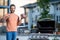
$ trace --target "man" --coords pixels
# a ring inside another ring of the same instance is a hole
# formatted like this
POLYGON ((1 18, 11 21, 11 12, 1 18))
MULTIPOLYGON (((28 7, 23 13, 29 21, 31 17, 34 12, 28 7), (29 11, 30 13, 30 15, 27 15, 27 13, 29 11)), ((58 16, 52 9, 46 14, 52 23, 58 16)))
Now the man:
POLYGON ((21 20, 26 17, 23 15, 21 15, 21 19, 19 21, 19 17, 14 13, 16 8, 14 4, 13 4, 11 5, 10 6, 10 13, 5 15, 4 17, 4 21, 5 19, 7 24, 6 30, 7 28, 6 39, 9 40, 16 40, 16 35, 17 29, 17 25, 21 24, 21 20))

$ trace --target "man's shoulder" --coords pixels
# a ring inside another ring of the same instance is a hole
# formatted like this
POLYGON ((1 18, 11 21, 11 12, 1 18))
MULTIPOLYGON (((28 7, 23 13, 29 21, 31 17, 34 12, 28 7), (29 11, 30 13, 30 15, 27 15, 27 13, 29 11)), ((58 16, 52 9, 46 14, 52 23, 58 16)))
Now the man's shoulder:
POLYGON ((7 13, 7 14, 4 15, 6 16, 11 15, 7 13))
POLYGON ((15 16, 19 17, 16 13, 15 16))

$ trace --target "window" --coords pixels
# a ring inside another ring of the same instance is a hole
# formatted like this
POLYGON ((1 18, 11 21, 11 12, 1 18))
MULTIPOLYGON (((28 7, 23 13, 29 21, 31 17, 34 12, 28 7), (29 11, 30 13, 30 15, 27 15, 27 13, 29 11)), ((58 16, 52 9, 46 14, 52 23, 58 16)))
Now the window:
POLYGON ((8 0, 0 0, 0 6, 7 6, 8 4, 8 0))
POLYGON ((56 20, 58 23, 58 16, 56 16, 57 20, 56 20))
POLYGON ((39 12, 39 9, 36 10, 39 12))
POLYGON ((56 16, 56 20, 59 24, 60 22, 60 16, 56 16))
POLYGON ((4 5, 3 4, 3 0, 0 0, 0 6, 4 5))
POLYGON ((59 22, 60 20, 60 15, 59 17, 59 22))
MULTIPOLYGON (((3 17, 6 13, 7 15, 7 8, 3 9, 5 8, 0 8, 0 18, 3 17)), ((0 26, 4 25, 3 24, 3 21, 0 19, 0 26)), ((4 24, 5 26, 5 23, 4 24)))
POLYGON ((10 0, 0 0, 0 26, 6 26, 6 24, 3 20, 2 22, 1 16, 2 17, 9 12, 9 10, 10 0))
POLYGON ((58 10, 58 8, 55 9, 58 10))
POLYGON ((32 13, 34 13, 34 10, 32 10, 32 13))
POLYGON ((7 8, 0 8, 0 16, 2 16, 7 13, 7 8))

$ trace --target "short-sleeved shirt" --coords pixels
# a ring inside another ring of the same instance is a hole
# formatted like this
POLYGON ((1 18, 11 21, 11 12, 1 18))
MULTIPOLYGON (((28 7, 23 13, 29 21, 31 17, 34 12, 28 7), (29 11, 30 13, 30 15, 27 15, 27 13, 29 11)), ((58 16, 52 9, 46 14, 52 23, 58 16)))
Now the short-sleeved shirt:
POLYGON ((17 31, 17 26, 18 18, 19 18, 16 14, 12 13, 13 14, 7 14, 7 16, 9 16, 7 20, 6 19, 7 24, 7 28, 6 26, 7 31, 17 31))

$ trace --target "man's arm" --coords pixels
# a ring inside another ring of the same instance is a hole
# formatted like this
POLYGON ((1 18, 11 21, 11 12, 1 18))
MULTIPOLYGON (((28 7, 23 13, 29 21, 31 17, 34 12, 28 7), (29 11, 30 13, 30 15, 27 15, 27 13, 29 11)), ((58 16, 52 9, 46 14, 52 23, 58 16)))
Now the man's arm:
POLYGON ((3 15, 3 19, 6 20, 10 17, 9 16, 7 13, 4 17, 3 15))
POLYGON ((19 21, 19 16, 18 19, 17 26, 21 24, 22 20, 22 17, 19 21))
POLYGON ((3 18, 4 20, 8 20, 6 19, 9 17, 5 16, 3 18))
POLYGON ((18 16, 18 21, 17 25, 20 25, 22 21, 23 18, 26 18, 26 15, 22 14, 20 15, 21 17, 20 21, 18 16))
POLYGON ((1 15, 0 20, 3 21, 5 20, 5 22, 8 18, 8 15, 4 15, 3 18, 1 15))

